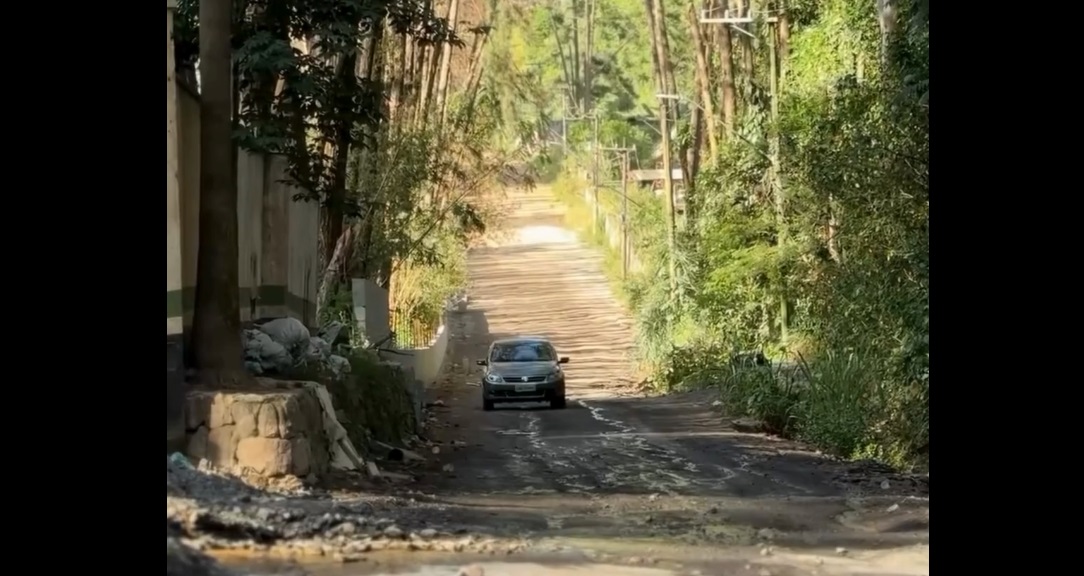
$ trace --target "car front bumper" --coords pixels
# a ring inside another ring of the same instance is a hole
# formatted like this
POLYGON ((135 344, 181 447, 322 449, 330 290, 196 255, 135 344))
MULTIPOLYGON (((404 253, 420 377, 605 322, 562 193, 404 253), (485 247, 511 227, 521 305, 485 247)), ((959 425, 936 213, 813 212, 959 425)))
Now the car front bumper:
POLYGON ((520 383, 496 383, 482 382, 484 400, 499 402, 544 401, 565 396, 565 383, 562 379, 554 382, 544 382, 524 384, 520 383), (533 389, 526 389, 527 386, 533 386, 533 389))

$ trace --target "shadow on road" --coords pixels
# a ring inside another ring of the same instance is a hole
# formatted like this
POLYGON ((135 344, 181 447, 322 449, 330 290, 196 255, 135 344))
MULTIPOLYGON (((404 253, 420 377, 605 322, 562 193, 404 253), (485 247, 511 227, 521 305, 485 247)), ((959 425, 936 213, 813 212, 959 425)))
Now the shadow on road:
POLYGON ((769 540, 797 547, 876 548, 928 541, 928 487, 914 486, 883 475, 866 474, 862 483, 848 481, 848 466, 785 441, 735 431, 713 403, 717 396, 708 390, 659 398, 642 398, 635 387, 632 321, 616 301, 601 269, 601 257, 564 230, 551 226, 560 215, 551 197, 521 197, 515 221, 496 244, 473 250, 469 256, 469 305, 465 311, 450 315, 450 364, 441 382, 430 393, 443 400, 432 437, 453 449, 442 452, 418 487, 435 495, 444 515, 483 529, 567 538, 621 539, 730 545, 769 540), (555 411, 537 404, 503 405, 496 411, 482 411, 480 367, 474 365, 494 339, 521 334, 539 334, 550 338, 560 354, 572 357, 567 367, 569 408, 555 411))

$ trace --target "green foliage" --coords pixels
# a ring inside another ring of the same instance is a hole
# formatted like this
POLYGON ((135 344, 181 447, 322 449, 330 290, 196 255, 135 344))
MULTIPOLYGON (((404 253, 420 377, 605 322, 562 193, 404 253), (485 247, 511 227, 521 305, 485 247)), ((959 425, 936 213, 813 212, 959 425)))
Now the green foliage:
POLYGON ((355 326, 353 301, 350 287, 344 284, 340 284, 335 286, 329 297, 326 305, 320 312, 321 316, 317 319, 320 326, 324 326, 335 321, 341 322, 345 326, 351 329, 355 326))
MULTIPOLYGON (((249 150, 286 155, 290 165, 290 177, 300 184, 299 199, 327 201, 341 185, 326 146, 344 138, 348 145, 361 140, 384 120, 384 84, 351 73, 356 62, 359 41, 382 32, 385 20, 392 31, 409 31, 424 42, 450 41, 459 47, 463 43, 426 3, 415 0, 245 0, 235 2, 233 40, 239 102, 235 123, 237 143, 249 150), (295 39, 311 39, 311 53, 305 53, 290 42, 295 39)), ((178 71, 193 70, 198 59, 198 0, 179 0, 174 26, 175 57, 178 71)))
MULTIPOLYGON (((453 74, 447 105, 447 121, 442 124, 431 120, 416 127, 413 118, 420 100, 418 83, 403 86, 395 107, 390 97, 402 68, 399 47, 405 34, 418 49, 447 42, 459 50, 466 46, 428 0, 244 0, 235 2, 232 29, 236 99, 234 140, 245 149, 284 156, 300 191, 294 200, 319 201, 323 206, 321 249, 328 284, 321 293, 321 320, 344 319, 352 325, 347 277, 365 277, 390 288, 398 308, 420 322, 436 323, 447 298, 461 288, 465 280, 464 253, 468 240, 484 231, 492 212, 487 198, 506 166, 522 161, 521 145, 506 145, 502 137, 517 143, 523 127, 500 115, 501 88, 514 87, 516 99, 537 91, 518 74, 502 74, 500 57, 471 62, 485 71, 477 90, 465 75, 453 74), (346 262, 331 262, 337 239, 354 238, 340 253, 346 262), (358 72, 375 64, 370 74, 358 72), (367 55, 373 62, 358 60, 367 55)), ((194 84, 199 50, 198 1, 180 0, 173 28, 178 76, 194 84)), ((489 23, 477 22, 462 32, 480 40, 494 29, 489 23)), ((435 115, 432 97, 420 116, 435 115)))
POLYGON ((340 422, 346 430, 349 438, 356 449, 365 452, 373 439, 398 444, 415 433, 416 424, 412 405, 402 371, 397 366, 380 360, 372 350, 356 349, 347 355, 351 370, 338 378, 320 366, 312 365, 297 367, 289 376, 293 379, 313 381, 326 385, 331 396, 340 422))
POLYGON ((843 354, 827 353, 812 364, 761 366, 747 366, 718 362, 711 369, 698 364, 700 356, 690 351, 682 351, 690 370, 701 379, 700 384, 717 386, 727 411, 736 416, 749 416, 760 420, 770 432, 797 437, 811 443, 836 456, 855 458, 874 458, 897 465, 905 465, 923 446, 913 442, 922 439, 928 448, 928 404, 923 421, 907 422, 904 418, 916 415, 923 410, 920 399, 908 396, 908 392, 886 376, 878 358, 862 352, 843 354))
POLYGON ((409 319, 437 326, 449 297, 463 289, 466 281, 466 245, 486 230, 486 223, 494 217, 494 199, 504 167, 523 161, 523 149, 515 146, 503 150, 495 144, 504 127, 497 96, 487 88, 472 101, 454 100, 448 118, 454 129, 442 131, 401 129, 382 133, 376 146, 355 151, 351 160, 348 196, 367 206, 366 221, 371 223, 370 238, 360 238, 353 268, 365 277, 393 276, 390 288, 393 306, 409 319))
POLYGON ((793 433, 799 421, 799 411, 803 403, 804 386, 783 369, 769 366, 729 366, 720 385, 721 398, 726 408, 735 415, 752 417, 763 423, 767 431, 778 434, 788 435, 793 433))
POLYGON ((813 367, 805 366, 804 373, 807 379, 799 411, 799 433, 801 437, 824 448, 829 453, 846 457, 855 455, 859 450, 873 442, 871 425, 878 415, 870 407, 880 406, 877 395, 880 385, 874 362, 859 354, 831 354, 824 355, 813 367))
MULTIPOLYGON (((768 27, 763 21, 748 28, 759 40, 752 43, 752 75, 747 74, 743 63, 744 37, 735 37, 735 64, 739 97, 735 138, 721 136, 718 156, 706 158, 688 197, 695 199, 696 214, 679 232, 677 254, 667 254, 662 204, 650 196, 634 214, 635 249, 643 267, 619 286, 636 318, 640 357, 655 386, 666 391, 715 385, 731 411, 763 419, 776 432, 798 436, 845 457, 874 457, 902 465, 929 451, 929 234, 928 229, 929 77, 928 0, 904 0, 897 3, 897 27, 883 47, 874 0, 797 0, 787 4, 791 30, 778 96, 778 119, 770 113, 768 27), (729 359, 734 350, 761 350, 777 360, 801 358, 802 370, 732 366, 729 359), (669 290, 668 260, 673 255, 677 264, 677 295, 669 290), (778 172, 771 160, 778 153, 778 172)), ((568 162, 589 166, 591 133, 585 122, 570 131, 568 162)), ((639 84, 626 91, 648 106, 655 88, 651 75, 628 72, 626 77, 639 84)), ((571 219, 583 219, 582 183, 567 183, 571 219)), ((633 142, 648 158, 653 132, 639 123, 633 142)), ((687 27, 671 23, 671 47, 680 52, 688 43, 687 27)), ((691 87, 690 62, 676 57, 679 86, 691 87)), ((598 107, 605 127, 623 112, 603 101, 598 107)), ((688 138, 687 110, 679 111, 678 138, 688 138)), ((644 40, 628 62, 651 55, 644 40)), ((612 214, 615 208, 602 201, 602 209, 612 214)), ((714 52, 712 70, 722 68, 714 52)))

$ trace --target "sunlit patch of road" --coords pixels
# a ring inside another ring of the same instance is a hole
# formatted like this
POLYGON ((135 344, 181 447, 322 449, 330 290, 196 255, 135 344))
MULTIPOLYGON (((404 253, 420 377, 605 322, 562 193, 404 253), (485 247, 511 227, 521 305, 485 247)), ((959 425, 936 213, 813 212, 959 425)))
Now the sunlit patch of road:
POLYGON ((471 307, 483 311, 489 334, 494 338, 523 334, 540 334, 551 338, 560 353, 573 357, 569 367, 569 399, 610 397, 618 390, 629 388, 634 382, 632 353, 634 340, 627 314, 614 299, 611 288, 601 271, 601 259, 597 252, 579 241, 575 233, 560 226, 560 210, 545 189, 511 195, 508 201, 512 217, 508 219, 499 245, 474 249, 469 258, 471 307))

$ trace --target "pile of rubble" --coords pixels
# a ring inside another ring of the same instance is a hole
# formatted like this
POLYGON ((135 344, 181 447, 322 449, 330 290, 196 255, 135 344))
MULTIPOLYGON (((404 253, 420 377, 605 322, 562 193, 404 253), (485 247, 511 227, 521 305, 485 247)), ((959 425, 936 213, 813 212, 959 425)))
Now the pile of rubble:
POLYGON ((244 331, 245 364, 248 370, 256 375, 271 374, 284 374, 296 366, 315 363, 326 368, 336 376, 349 372, 350 364, 344 356, 335 353, 337 348, 349 346, 348 334, 343 323, 332 322, 320 329, 315 337, 301 321, 290 317, 271 320, 244 331))

